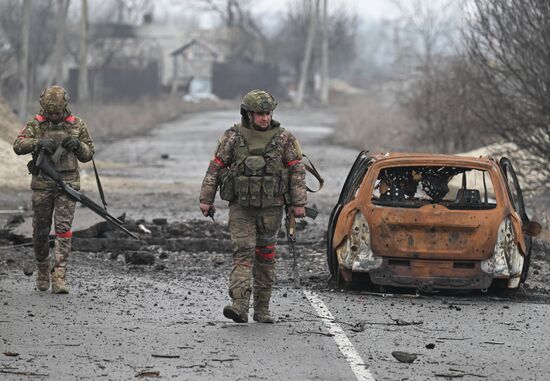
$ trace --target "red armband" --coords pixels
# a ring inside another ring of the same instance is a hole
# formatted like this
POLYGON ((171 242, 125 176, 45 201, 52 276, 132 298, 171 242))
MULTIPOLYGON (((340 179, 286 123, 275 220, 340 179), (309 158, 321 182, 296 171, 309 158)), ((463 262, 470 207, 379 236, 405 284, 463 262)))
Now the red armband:
POLYGON ((301 160, 300 159, 296 159, 291 161, 286 164, 286 167, 290 167, 295 165, 301 162, 301 160))
POLYGON ((223 163, 223 161, 217 157, 215 157, 214 156, 213 161, 216 163, 221 167, 223 168, 227 166, 223 163))

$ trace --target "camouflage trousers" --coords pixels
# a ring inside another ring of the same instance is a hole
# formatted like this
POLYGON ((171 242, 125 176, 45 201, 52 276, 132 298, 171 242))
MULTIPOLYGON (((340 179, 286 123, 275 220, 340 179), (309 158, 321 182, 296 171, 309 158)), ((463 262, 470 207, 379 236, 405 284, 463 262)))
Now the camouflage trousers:
POLYGON ((34 190, 32 196, 33 220, 33 236, 34 250, 36 261, 39 263, 49 260, 49 235, 51 228, 53 217, 54 223, 54 229, 56 234, 55 243, 55 267, 65 267, 71 250, 71 241, 72 233, 71 228, 73 220, 75 208, 75 201, 71 200, 65 193, 60 190, 34 190))
POLYGON ((268 300, 271 293, 271 289, 275 279, 274 267, 275 265, 276 239, 283 213, 282 207, 258 208, 240 206, 236 203, 230 205, 229 218, 229 227, 233 248, 233 265, 229 281, 229 293, 232 299, 248 299, 252 290, 252 279, 255 296, 262 295, 268 300))

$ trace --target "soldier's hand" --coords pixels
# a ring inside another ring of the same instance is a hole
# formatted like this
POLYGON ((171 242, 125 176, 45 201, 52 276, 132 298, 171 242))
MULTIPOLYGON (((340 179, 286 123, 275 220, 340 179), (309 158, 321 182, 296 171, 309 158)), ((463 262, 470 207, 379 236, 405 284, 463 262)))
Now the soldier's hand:
POLYGON ((73 152, 77 151, 80 147, 80 141, 75 137, 67 136, 69 137, 64 138, 61 144, 63 148, 64 148, 69 151, 73 152))
POLYGON ((209 215, 210 210, 212 210, 213 213, 215 213, 215 208, 213 204, 200 203, 200 206, 199 206, 202 213, 205 217, 208 217, 209 215))
POLYGON ((39 139, 36 146, 36 150, 44 149, 43 150, 51 156, 56 150, 58 145, 54 140, 47 138, 43 139, 39 139))
POLYGON ((302 218, 306 217, 306 212, 305 207, 301 206, 295 206, 291 208, 296 218, 302 218))

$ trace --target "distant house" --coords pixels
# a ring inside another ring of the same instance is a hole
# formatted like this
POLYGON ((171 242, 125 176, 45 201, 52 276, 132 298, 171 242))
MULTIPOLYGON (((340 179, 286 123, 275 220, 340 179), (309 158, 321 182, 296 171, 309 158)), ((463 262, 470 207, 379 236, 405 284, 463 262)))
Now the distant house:
POLYGON ((212 71, 213 65, 221 60, 221 55, 216 50, 200 40, 193 39, 171 53, 172 64, 171 92, 175 93, 179 90, 183 89, 187 90, 191 81, 196 80, 206 83, 211 83, 212 71))

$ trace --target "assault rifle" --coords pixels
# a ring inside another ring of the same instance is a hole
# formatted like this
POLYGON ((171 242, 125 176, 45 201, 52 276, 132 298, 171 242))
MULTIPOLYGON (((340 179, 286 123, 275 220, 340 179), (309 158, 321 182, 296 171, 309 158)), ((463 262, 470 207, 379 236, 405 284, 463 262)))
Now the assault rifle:
POLYGON ((41 150, 36 159, 35 166, 45 175, 55 181, 62 190, 72 199, 79 202, 103 218, 128 235, 135 239, 140 240, 138 236, 131 232, 123 226, 123 222, 108 213, 105 209, 83 194, 73 188, 63 180, 60 174, 55 170, 50 161, 49 155, 46 154, 44 150, 41 150))
MULTIPOLYGON (((287 205, 286 210, 285 222, 287 239, 289 248, 289 252, 292 254, 293 260, 293 264, 292 268, 293 274, 293 280, 294 288, 300 288, 301 284, 299 270, 297 260, 297 255, 295 247, 296 239, 295 235, 296 231, 296 221, 295 216, 291 208, 287 205)), ((306 216, 314 220, 317 217, 318 213, 314 208, 305 207, 306 216)))

